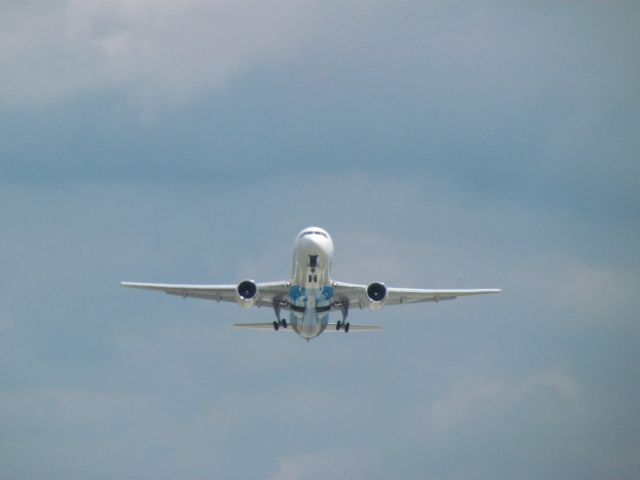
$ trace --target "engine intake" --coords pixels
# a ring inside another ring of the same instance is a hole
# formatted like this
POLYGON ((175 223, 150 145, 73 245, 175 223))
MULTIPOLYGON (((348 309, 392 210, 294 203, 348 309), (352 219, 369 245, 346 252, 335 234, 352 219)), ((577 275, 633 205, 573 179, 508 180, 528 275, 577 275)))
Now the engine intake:
POLYGON ((383 307, 386 302, 387 298, 387 288, 383 283, 375 282, 368 285, 366 291, 370 304, 371 309, 378 309, 383 307))
POLYGON ((236 299, 238 303, 242 306, 247 307, 254 305, 258 298, 259 289, 257 285, 254 281, 250 280, 244 280, 239 283, 236 288, 236 299))

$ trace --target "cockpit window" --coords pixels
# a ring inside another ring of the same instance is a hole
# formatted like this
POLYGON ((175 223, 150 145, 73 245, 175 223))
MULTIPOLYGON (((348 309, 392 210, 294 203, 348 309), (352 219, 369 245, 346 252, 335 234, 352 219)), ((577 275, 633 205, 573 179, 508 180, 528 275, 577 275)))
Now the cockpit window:
POLYGON ((312 231, 307 231, 303 232, 300 236, 301 237, 314 234, 320 235, 326 238, 328 238, 325 232, 319 231, 314 230, 312 231))

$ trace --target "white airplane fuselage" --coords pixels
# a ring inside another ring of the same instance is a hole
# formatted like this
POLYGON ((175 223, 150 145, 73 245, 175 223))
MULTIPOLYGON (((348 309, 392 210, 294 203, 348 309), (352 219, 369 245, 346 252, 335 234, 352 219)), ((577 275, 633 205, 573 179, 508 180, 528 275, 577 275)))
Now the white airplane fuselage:
POLYGON ((300 232, 294 243, 294 252, 292 280, 289 293, 291 300, 290 318, 289 323, 293 330, 301 336, 308 339, 318 336, 327 328, 333 295, 333 287, 331 279, 331 268, 333 253, 333 242, 329 234, 323 229, 316 227, 309 227, 300 232))

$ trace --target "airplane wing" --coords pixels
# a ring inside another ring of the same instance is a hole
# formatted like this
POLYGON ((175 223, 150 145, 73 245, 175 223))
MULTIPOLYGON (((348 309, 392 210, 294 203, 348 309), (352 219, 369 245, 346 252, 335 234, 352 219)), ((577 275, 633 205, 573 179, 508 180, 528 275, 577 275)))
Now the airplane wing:
MULTIPOLYGON (((495 293, 500 293, 501 289, 468 289, 462 290, 440 289, 417 289, 395 288, 387 287, 387 298, 384 304, 385 306, 411 303, 426 302, 437 302, 443 300, 451 300, 460 296, 464 296, 495 293)), ((334 282, 334 304, 346 304, 351 308, 365 308, 369 306, 370 301, 367 295, 367 289, 368 285, 363 285, 338 282, 334 282)))
MULTIPOLYGON (((162 291, 168 294, 186 297, 236 303, 236 289, 237 285, 196 285, 141 283, 129 282, 121 282, 121 285, 126 287, 162 291)), ((285 281, 277 282, 257 283, 258 289, 258 297, 255 303, 258 306, 267 306, 271 307, 276 302, 283 303, 283 309, 289 303, 288 300, 290 282, 285 281)))

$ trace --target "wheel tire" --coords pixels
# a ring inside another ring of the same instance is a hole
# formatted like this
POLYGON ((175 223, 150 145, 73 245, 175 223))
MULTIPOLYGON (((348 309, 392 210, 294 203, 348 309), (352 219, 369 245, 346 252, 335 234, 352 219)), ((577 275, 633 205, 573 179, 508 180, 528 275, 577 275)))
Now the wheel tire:
POLYGON ((274 330, 278 331, 280 325, 279 324, 277 321, 273 321, 273 324, 274 330))
POLYGON ((282 327, 286 329, 288 326, 286 319, 282 319, 281 324, 282 327))
POLYGON ((345 333, 349 333, 350 323, 346 322, 348 323, 345 323, 344 327, 345 333))
POLYGON ((339 331, 342 327, 342 322, 340 321, 339 320, 336 324, 336 330, 339 331))

